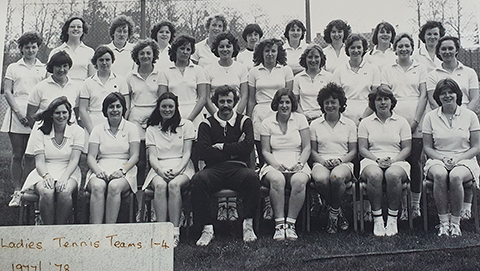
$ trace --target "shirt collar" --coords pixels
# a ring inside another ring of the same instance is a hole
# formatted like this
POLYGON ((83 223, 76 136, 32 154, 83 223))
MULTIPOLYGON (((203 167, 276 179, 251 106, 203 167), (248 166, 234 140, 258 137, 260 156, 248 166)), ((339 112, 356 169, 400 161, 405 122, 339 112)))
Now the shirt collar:
MULTIPOLYGON (((264 63, 260 63, 259 66, 258 64, 260 71, 261 69, 268 70, 263 64, 264 63)), ((272 70, 275 69, 283 67, 281 65, 277 63, 273 68, 272 70)))
MULTIPOLYGON (((59 49, 67 48, 65 47, 71 48, 65 41, 60 47, 62 47, 59 49)), ((86 46, 83 42, 84 41, 81 41, 79 46, 77 47, 79 47, 90 48, 86 46)))
POLYGON ((228 121, 227 121, 221 119, 218 115, 218 111, 214 114, 214 118, 219 122, 220 126, 224 128, 226 127, 226 123, 228 122, 229 125, 233 127, 235 124, 237 116, 237 114, 234 110, 232 116, 228 121))
POLYGON ((286 51, 287 49, 290 50, 303 50, 303 48, 305 48, 307 44, 304 40, 301 40, 299 46, 296 48, 291 47, 288 41, 287 41, 285 45, 286 45, 285 47, 286 51))
MULTIPOLYGON (((340 123, 344 125, 345 124, 346 124, 343 114, 340 113, 340 117, 338 123, 340 123)), ((325 115, 326 114, 322 114, 322 116, 320 116, 319 121, 322 122, 326 122, 325 115)))
POLYGON ((108 44, 109 48, 118 52, 122 52, 126 50, 130 52, 133 47, 133 44, 132 44, 128 42, 126 42, 125 46, 123 48, 119 48, 115 46, 115 45, 112 40, 112 42, 108 44))
MULTIPOLYGON (((67 124, 65 128, 65 129, 63 137, 68 138, 74 137, 73 136, 73 132, 71 127, 72 126, 67 124)), ((55 136, 54 126, 52 123, 52 129, 49 135, 50 138, 54 138, 55 136)))
MULTIPOLYGON (((178 69, 178 67, 176 67, 174 62, 171 62, 170 66, 167 68, 172 69, 178 69)), ((186 67, 186 68, 189 67, 187 68, 193 67, 196 65, 191 62, 193 61, 189 61, 189 63, 186 67)))
MULTIPOLYGON (((28 67, 28 66, 25 61, 23 57, 17 61, 17 64, 22 65, 28 67)), ((44 65, 36 58, 34 64, 34 66, 40 67, 44 65)))
MULTIPOLYGON (((126 122, 124 118, 122 116, 122 118, 118 127, 118 130, 124 130, 125 125, 125 121, 126 122)), ((104 119, 107 121, 103 122, 103 127, 106 132, 110 127, 110 123, 109 125, 108 119, 104 119)))
MULTIPOLYGON (((456 71, 454 70, 464 69, 465 65, 464 67, 464 64, 457 60, 458 64, 458 66, 453 70, 456 71)), ((447 70, 443 68, 441 64, 437 66, 436 69, 438 71, 448 72, 447 70)))
MULTIPOLYGON (((55 84, 61 86, 58 83, 53 80, 53 75, 51 75, 46 78, 48 79, 46 79, 48 83, 55 84)), ((67 76, 67 80, 68 79, 67 83, 63 88, 68 85, 72 83, 72 79, 71 81, 70 77, 67 76)))
MULTIPOLYGON (((365 58, 363 58, 359 66, 359 69, 363 68, 366 63, 365 58)), ((347 64, 348 69, 352 70, 352 68, 350 64, 350 61, 346 61, 346 66, 347 64)))
MULTIPOLYGON (((92 80, 93 80, 101 84, 103 84, 98 76, 98 72, 95 72, 94 75, 91 76, 92 80)), ((110 72, 109 78, 108 78, 107 82, 117 77, 113 72, 110 72)))
MULTIPOLYGON (((398 116, 393 110, 391 117, 388 118, 387 121, 390 119, 394 121, 398 120, 398 116)), ((376 120, 380 122, 381 122, 379 118, 376 113, 373 113, 373 116, 372 121, 376 120)))
POLYGON ((382 51, 378 49, 378 45, 375 45, 371 52, 371 55, 380 54, 385 54, 390 51, 391 52, 393 52, 393 50, 391 46, 388 47, 385 51, 386 52, 382 52, 382 51))
MULTIPOLYGON (((454 115, 455 116, 459 116, 461 113, 461 106, 459 106, 457 105, 454 115)), ((441 108, 442 108, 441 106, 436 109, 438 111, 436 112, 438 117, 441 117, 442 115, 443 114, 441 108)))

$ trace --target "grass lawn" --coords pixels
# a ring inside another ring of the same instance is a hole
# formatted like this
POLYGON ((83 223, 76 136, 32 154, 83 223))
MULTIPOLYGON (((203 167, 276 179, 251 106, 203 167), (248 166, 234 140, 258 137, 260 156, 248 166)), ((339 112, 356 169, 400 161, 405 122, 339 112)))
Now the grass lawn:
MULTIPOLYGON (((353 233, 353 223, 350 218, 351 228, 345 232, 331 235, 325 232, 326 216, 324 211, 319 218, 312 218, 312 233, 299 233, 299 240, 295 242, 276 242, 272 240, 273 230, 273 221, 263 221, 258 241, 247 245, 243 243, 241 235, 241 223, 217 223, 215 227, 216 237, 207 248, 197 248, 195 243, 199 233, 192 232, 190 238, 183 234, 179 247, 175 249, 175 270, 480 270, 480 262, 477 257, 480 253, 480 235, 475 233, 473 220, 462 223, 463 236, 455 239, 437 237, 435 226, 438 222, 432 197, 429 197, 429 231, 425 234, 421 218, 415 221, 415 231, 409 231, 407 222, 400 222, 398 236, 378 238, 372 235, 372 223, 366 223, 366 234, 353 233)), ((11 153, 10 142, 6 134, 0 132, 0 225, 17 225, 19 209, 7 207, 13 189, 10 183, 10 165, 11 153)), ((351 217, 351 202, 347 202, 345 206, 347 217, 351 217)))

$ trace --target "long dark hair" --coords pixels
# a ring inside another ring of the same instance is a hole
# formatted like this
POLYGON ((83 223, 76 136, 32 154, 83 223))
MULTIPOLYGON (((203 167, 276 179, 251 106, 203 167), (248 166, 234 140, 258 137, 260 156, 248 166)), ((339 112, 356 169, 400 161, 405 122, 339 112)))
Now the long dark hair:
POLYGON ((170 92, 165 92, 157 100, 155 108, 149 118, 147 122, 147 127, 150 126, 161 125, 161 131, 165 132, 170 131, 168 132, 176 133, 176 128, 180 126, 181 116, 180 117, 178 98, 176 95, 170 92), (169 119, 164 122, 162 117, 160 113, 160 105, 162 101, 167 99, 170 99, 174 101, 175 105, 175 111, 173 116, 169 119))
POLYGON ((42 121, 42 126, 38 128, 46 135, 51 133, 50 132, 52 131, 53 123, 53 117, 54 111, 60 106, 64 104, 69 114, 68 121, 67 119, 67 124, 70 125, 74 123, 72 122, 71 121, 72 111, 72 107, 70 103, 67 98, 68 97, 62 96, 53 100, 49 105, 45 111, 44 111, 36 117, 37 122, 38 121, 42 121))

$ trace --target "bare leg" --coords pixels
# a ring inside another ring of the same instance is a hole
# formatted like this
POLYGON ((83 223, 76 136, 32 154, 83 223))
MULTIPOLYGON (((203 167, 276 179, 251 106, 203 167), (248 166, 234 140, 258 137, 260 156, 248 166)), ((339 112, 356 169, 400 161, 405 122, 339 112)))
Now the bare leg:
POLYGON ((152 180, 151 185, 154 190, 155 194, 154 196, 153 203, 158 223, 159 222, 166 222, 167 220, 167 182, 164 181, 163 178, 157 175, 152 180))
POLYGON ((130 190, 130 186, 125 178, 115 179, 110 181, 108 185, 107 193, 106 208, 106 223, 116 223, 117 221, 119 211, 120 207, 122 194, 130 190))
POLYGON ((292 175, 290 180, 291 186, 291 192, 289 200, 289 206, 288 213, 287 217, 292 218, 297 218, 300 211, 303 206, 305 199, 306 185, 309 179, 308 175, 304 173, 299 172, 292 175))
POLYGON ((92 224, 102 224, 104 216, 105 210, 105 195, 107 184, 103 179, 95 178, 97 177, 92 177, 89 182, 87 189, 91 192, 90 203, 90 219, 92 224))
POLYGON ((428 173, 428 177, 434 181, 434 188, 433 188, 435 203, 437 207, 437 211, 439 215, 446 214, 448 213, 448 194, 447 183, 448 177, 447 179, 448 174, 447 170, 442 166, 438 165, 435 165, 430 168, 428 173))
POLYGON ((189 178, 184 174, 178 176, 172 180, 168 184, 168 191, 169 195, 168 202, 169 220, 174 224, 174 228, 179 226, 182 207, 182 188, 186 187, 189 182, 189 178))
POLYGON ((285 185, 286 183, 284 175, 280 171, 272 170, 265 175, 265 181, 269 184, 270 188, 270 193, 269 193, 273 211, 274 211, 274 218, 285 218, 284 208, 285 206, 285 185))
POLYGON ((54 203, 54 195, 55 191, 54 189, 50 189, 45 187, 45 182, 46 181, 42 180, 35 185, 35 190, 36 192, 39 196, 39 205, 40 211, 42 218, 43 223, 46 225, 53 225, 54 223, 55 214, 54 203))
POLYGON ((73 200, 72 196, 78 187, 77 182, 73 179, 69 178, 66 186, 62 192, 57 192, 56 216, 56 224, 62 225, 66 223, 67 219, 71 216, 72 210, 72 204, 73 200))
POLYGON ((381 210, 382 190, 382 183, 384 174, 382 169, 375 165, 369 165, 362 171, 362 177, 367 183, 367 189, 368 195, 371 205, 373 211, 381 210))

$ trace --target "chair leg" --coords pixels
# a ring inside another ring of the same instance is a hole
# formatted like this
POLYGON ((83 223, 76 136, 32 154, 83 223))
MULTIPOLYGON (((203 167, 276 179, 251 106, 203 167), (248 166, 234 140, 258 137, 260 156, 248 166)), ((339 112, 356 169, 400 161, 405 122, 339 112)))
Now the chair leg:
POLYGON ((21 198, 20 202, 19 219, 19 223, 17 224, 22 225, 24 224, 24 215, 25 207, 25 203, 21 198))
POLYGON ((475 225, 475 229, 476 233, 480 233, 479 220, 478 214, 477 195, 477 186, 475 182, 474 182, 472 186, 473 194, 473 210, 472 208, 474 220, 475 225))
POLYGON ((359 213, 360 211, 360 229, 361 233, 364 233, 364 197, 364 188, 362 183, 359 183, 359 194, 360 208, 359 213))
POLYGON ((306 195, 306 200, 305 198, 306 204, 305 203, 306 208, 305 212, 306 218, 305 217, 306 224, 306 231, 309 232, 311 231, 311 211, 310 213, 311 207, 311 203, 309 195, 309 189, 307 184, 306 195))
POLYGON ((129 198, 130 203, 129 204, 129 222, 132 223, 134 222, 134 207, 135 203, 134 200, 135 198, 134 193, 130 193, 129 198))
POLYGON ((424 230, 426 233, 428 230, 428 222, 427 203, 427 189, 426 182, 424 179, 423 183, 422 192, 422 197, 421 195, 422 201, 422 214, 423 218, 424 230))
POLYGON ((408 218, 410 230, 413 230, 413 222, 412 209, 411 200, 412 196, 411 193, 411 189, 410 184, 407 184, 407 188, 406 186, 407 192, 407 202, 408 218))
POLYGON ((258 235, 260 228, 261 221, 262 217, 262 204, 263 198, 261 197, 259 197, 259 201, 257 205, 257 209, 255 214, 254 225, 254 229, 256 234, 258 235))
MULTIPOLYGON (((145 215, 145 203, 146 205, 145 195, 143 195, 136 198, 139 200, 141 200, 140 215, 140 221, 141 223, 145 222, 144 213, 145 215)), ((138 191, 137 194, 138 196, 138 191)))
POLYGON ((144 201, 147 206, 147 222, 152 222, 152 202, 150 199, 147 203, 145 200, 145 195, 144 197, 143 196, 144 200, 144 201))
POLYGON ((357 232, 358 232, 358 227, 357 212, 358 212, 356 203, 357 201, 357 197, 356 192, 357 194, 357 187, 356 189, 357 183, 352 183, 352 188, 353 206, 353 213, 354 231, 357 232))

